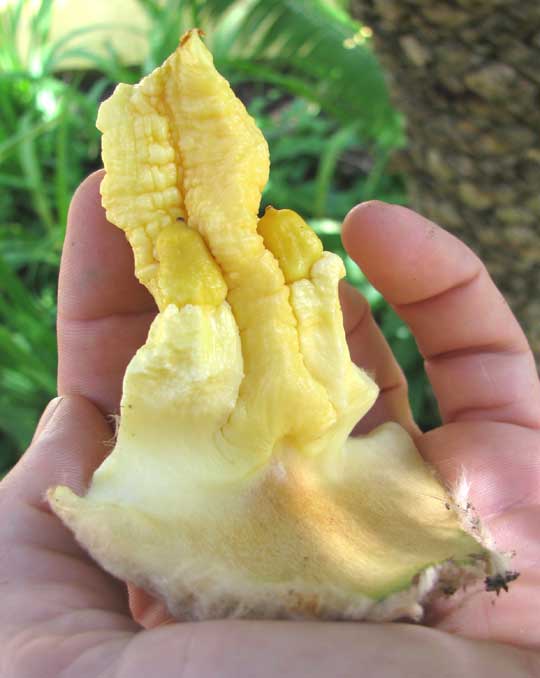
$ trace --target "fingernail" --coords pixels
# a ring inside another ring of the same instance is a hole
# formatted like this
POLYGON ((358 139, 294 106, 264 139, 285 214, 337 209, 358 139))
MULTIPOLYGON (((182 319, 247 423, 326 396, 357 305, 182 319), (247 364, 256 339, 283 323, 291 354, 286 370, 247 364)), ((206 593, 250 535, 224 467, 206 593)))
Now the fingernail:
POLYGON ((60 404, 63 399, 62 395, 51 400, 46 407, 39 421, 32 439, 32 442, 34 442, 40 437, 47 427, 51 421, 60 404))

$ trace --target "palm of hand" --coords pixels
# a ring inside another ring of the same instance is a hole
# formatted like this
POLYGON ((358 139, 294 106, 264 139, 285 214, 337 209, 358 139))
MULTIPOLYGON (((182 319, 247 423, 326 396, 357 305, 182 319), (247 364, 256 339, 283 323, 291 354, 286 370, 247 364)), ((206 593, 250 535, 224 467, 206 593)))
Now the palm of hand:
MULTIPOLYGON (((469 595, 437 605, 429 621, 436 628, 463 636, 493 641, 498 644, 477 644, 423 627, 400 624, 386 626, 247 622, 171 624, 142 633, 129 614, 124 587, 96 567, 47 508, 42 496, 47 487, 62 482, 80 491, 108 450, 102 443, 112 436, 106 421, 89 399, 108 413, 118 406, 123 371, 135 349, 142 343, 154 311, 146 293, 129 278, 130 254, 120 235, 107 225, 99 208, 97 189, 100 177, 94 175, 79 192, 72 207, 62 267, 59 306, 60 393, 67 395, 25 458, 2 484, 0 501, 13 520, 2 525, 0 536, 4 545, 0 578, 6 589, 0 622, 3 649, 0 676, 122 676, 276 675, 353 675, 360 664, 372 675, 390 675, 388 666, 398 666, 402 676, 435 671, 446 658, 458 674, 529 675, 540 662, 532 651, 540 642, 534 622, 540 603, 540 582, 535 571, 540 561, 540 522, 538 518, 540 427, 540 390, 531 355, 520 330, 476 258, 458 242, 407 210, 374 204, 365 206, 348 218, 344 240, 351 254, 413 330, 427 362, 427 367, 446 425, 419 436, 407 407, 404 380, 361 300, 350 288, 342 290, 346 327, 353 359, 374 373, 383 394, 363 424, 367 428, 388 419, 397 420, 415 435, 420 452, 450 481, 456 480, 464 466, 471 484, 470 499, 495 536, 499 548, 516 550, 515 567, 522 573, 508 596, 469 595), (90 284, 74 290, 80 279, 90 284)), ((149 627, 164 619, 140 591, 132 591, 131 608, 149 627)))

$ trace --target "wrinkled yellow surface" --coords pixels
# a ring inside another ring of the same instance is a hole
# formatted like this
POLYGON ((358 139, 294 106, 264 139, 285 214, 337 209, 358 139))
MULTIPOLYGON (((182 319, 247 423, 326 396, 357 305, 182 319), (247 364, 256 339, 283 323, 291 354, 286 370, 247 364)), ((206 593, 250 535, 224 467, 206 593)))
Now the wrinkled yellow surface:
MULTIPOLYGON (((373 404, 379 389, 369 376, 350 361, 336 288, 345 268, 337 255, 322 251, 321 243, 300 216, 289 210, 270 209, 258 220, 261 192, 268 178, 269 162, 266 140, 214 66, 196 31, 191 31, 166 63, 136 86, 120 85, 98 112, 106 174, 102 184, 103 203, 110 221, 124 230, 135 254, 135 274, 155 297, 159 310, 146 343, 132 360, 125 375, 119 433, 114 451, 96 472, 84 499, 61 487, 50 493, 51 505, 93 555, 112 572, 161 596, 175 615, 196 618, 229 615, 363 617, 367 605, 414 586, 417 574, 443 561, 465 562, 483 556, 485 550, 462 529, 442 487, 423 463, 408 435, 396 424, 387 424, 364 438, 348 439, 351 429, 373 404)), ((397 605, 387 618, 404 613, 397 605)))

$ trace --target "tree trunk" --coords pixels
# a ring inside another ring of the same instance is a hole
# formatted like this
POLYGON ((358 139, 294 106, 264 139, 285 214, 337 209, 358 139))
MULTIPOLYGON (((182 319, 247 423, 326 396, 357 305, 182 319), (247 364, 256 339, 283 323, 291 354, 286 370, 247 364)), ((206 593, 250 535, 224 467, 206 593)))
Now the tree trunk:
POLYGON ((525 329, 536 355, 540 360, 540 3, 528 0, 352 0, 352 13, 374 31, 375 48, 386 71, 395 104, 406 116, 409 142, 404 161, 412 207, 455 233, 469 244, 482 258, 525 329))

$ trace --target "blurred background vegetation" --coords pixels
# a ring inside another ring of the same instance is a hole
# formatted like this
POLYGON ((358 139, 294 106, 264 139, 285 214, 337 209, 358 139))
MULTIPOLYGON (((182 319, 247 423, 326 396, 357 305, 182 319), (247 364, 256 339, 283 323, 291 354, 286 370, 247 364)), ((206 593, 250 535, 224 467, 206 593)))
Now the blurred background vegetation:
POLYGON ((55 311, 58 269, 69 202, 74 189, 88 173, 100 167, 100 138, 95 126, 97 108, 119 81, 134 83, 159 64, 176 46, 180 33, 194 25, 204 28, 217 65, 249 109, 268 140, 272 161, 271 179, 264 194, 264 203, 298 210, 321 235, 326 248, 338 253, 345 261, 348 279, 368 297, 380 326, 409 378, 411 403, 417 420, 425 430, 438 423, 437 411, 413 337, 342 249, 339 225, 350 207, 371 197, 406 204, 404 178, 391 169, 390 155, 405 144, 403 120, 391 106, 381 69, 370 48, 371 29, 351 19, 342 0, 136 0, 109 4, 46 0, 30 2, 0 0, 0 341, 0 472, 6 472, 25 449, 44 405, 56 392, 55 311))

